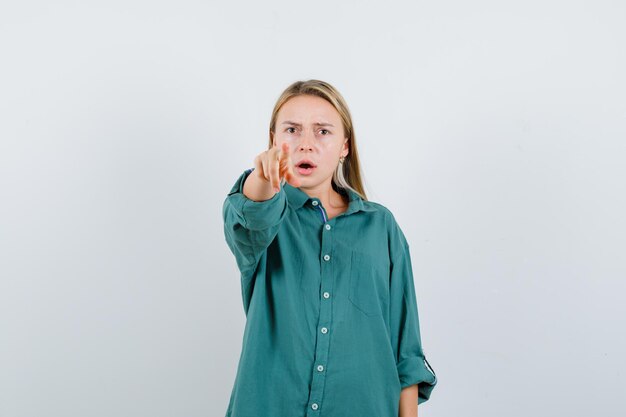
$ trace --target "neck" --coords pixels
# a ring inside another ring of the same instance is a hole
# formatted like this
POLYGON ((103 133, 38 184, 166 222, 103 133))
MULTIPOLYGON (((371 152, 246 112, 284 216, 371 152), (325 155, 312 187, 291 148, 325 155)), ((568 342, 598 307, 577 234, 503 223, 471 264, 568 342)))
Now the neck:
POLYGON ((313 187, 300 187, 300 189, 306 193, 310 197, 319 199, 324 207, 329 208, 339 208, 343 207, 347 205, 347 198, 344 198, 343 196, 333 189, 330 180, 313 187))

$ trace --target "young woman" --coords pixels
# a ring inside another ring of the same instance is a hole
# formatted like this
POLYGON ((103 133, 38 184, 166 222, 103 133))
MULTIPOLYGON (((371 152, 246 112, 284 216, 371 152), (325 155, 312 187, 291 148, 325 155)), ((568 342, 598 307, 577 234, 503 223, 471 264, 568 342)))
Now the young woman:
POLYGON ((416 417, 418 404, 427 401, 437 381, 422 349, 409 246, 392 213, 381 204, 367 200, 361 180, 360 167, 351 115, 343 98, 333 86, 320 80, 296 81, 284 91, 275 105, 270 122, 268 148, 255 157, 253 166, 241 174, 224 201, 223 212, 225 238, 241 273, 241 287, 246 323, 237 373, 226 417, 397 417, 416 417))

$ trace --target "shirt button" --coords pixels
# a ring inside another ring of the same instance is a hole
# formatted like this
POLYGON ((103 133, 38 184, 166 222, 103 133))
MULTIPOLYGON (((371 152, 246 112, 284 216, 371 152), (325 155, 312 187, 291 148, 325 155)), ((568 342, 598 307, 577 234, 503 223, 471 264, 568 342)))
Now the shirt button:
POLYGON ((326 327, 322 327, 321 330, 322 333, 325 334, 327 333, 328 329, 326 327))
POLYGON ((315 200, 313 200, 312 203, 313 206, 317 206, 318 204, 319 203, 315 200))
POLYGON ((324 298, 328 299, 330 295, 329 292, 324 292, 323 295, 324 298))
POLYGON ((317 403, 313 403, 311 406, 311 407, 313 410, 317 410, 318 409, 318 405, 317 403))
POLYGON ((331 225, 327 224, 325 226, 326 230, 330 230, 331 229, 331 225))
POLYGON ((327 253, 326 256, 325 254, 323 258, 326 262, 327 261, 331 258, 330 257, 327 253))
POLYGON ((318 371, 322 372, 324 369, 323 365, 318 365, 317 368, 318 371))

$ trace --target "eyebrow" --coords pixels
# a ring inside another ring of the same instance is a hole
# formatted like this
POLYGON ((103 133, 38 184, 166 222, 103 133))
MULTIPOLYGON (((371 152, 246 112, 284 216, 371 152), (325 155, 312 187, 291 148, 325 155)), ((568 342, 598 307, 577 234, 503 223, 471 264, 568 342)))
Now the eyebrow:
MULTIPOLYGON (((300 127, 303 126, 299 123, 298 123, 291 121, 285 121, 281 124, 286 125, 284 124, 292 125, 300 127)), ((313 123, 313 125, 320 126, 327 126, 334 127, 334 125, 329 123, 325 123, 315 122, 317 123, 313 123)))

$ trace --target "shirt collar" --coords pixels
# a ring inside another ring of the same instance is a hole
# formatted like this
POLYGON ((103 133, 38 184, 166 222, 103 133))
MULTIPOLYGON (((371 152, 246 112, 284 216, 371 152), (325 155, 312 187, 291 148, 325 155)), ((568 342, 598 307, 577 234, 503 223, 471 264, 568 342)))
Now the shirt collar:
MULTIPOLYGON (((314 199, 300 189, 289 184, 286 181, 283 185, 284 190, 290 204, 295 209, 300 209, 303 205, 308 204, 314 199)), ((347 211, 343 214, 347 215, 355 212, 362 211, 368 212, 372 211, 376 211, 376 209, 365 203, 359 194, 348 188, 349 189, 340 189, 349 196, 349 205, 347 211)))

